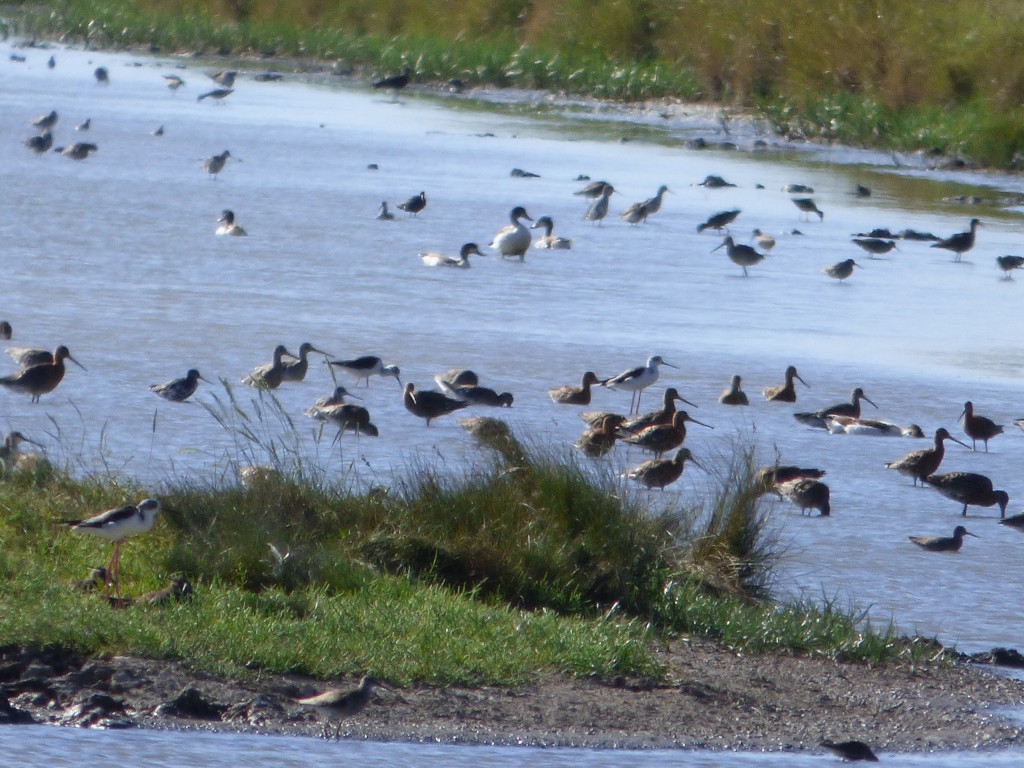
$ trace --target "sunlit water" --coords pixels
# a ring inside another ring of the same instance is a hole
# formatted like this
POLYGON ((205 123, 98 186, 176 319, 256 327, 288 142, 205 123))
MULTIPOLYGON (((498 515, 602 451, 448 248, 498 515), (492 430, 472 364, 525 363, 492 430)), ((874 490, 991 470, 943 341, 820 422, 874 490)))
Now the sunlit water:
MULTIPOLYGON (((200 69, 135 57, 58 50, 55 70, 44 65, 51 51, 26 50, 26 63, 10 63, 0 47, 0 129, 6 317, 20 346, 67 346, 88 371, 71 366, 62 385, 39 403, 0 391, 4 422, 47 444, 48 454, 82 472, 112 471, 159 486, 187 477, 232 478, 232 464, 267 460, 196 404, 165 404, 146 389, 196 366, 210 381, 237 381, 282 342, 293 351, 306 340, 340 358, 372 353, 402 366, 402 381, 431 388, 433 375, 453 367, 472 367, 487 386, 516 394, 512 410, 475 412, 503 417, 534 443, 567 455, 582 426, 572 409, 550 403, 547 388, 577 382, 585 369, 608 376, 659 354, 675 366, 643 398, 653 408, 668 384, 701 407, 693 415, 716 429, 691 428, 686 444, 707 466, 723 466, 733 449, 755 441, 763 459, 827 468, 834 514, 813 520, 780 503, 773 518, 788 551, 774 586, 779 594, 833 599, 870 610, 872 618, 973 650, 1019 645, 1024 625, 1017 607, 1022 534, 996 524, 997 511, 973 508, 964 522, 956 504, 883 467, 926 441, 835 436, 799 425, 790 413, 839 403, 860 385, 879 407, 868 415, 964 436, 956 421, 966 399, 1007 428, 985 454, 950 444, 942 471, 982 471, 1015 498, 1024 490, 1019 469, 1024 440, 1015 426, 1024 358, 1017 333, 1022 281, 1001 280, 993 258, 1018 248, 1018 223, 1011 213, 939 202, 963 187, 963 178, 847 162, 859 156, 849 151, 734 153, 688 151, 669 129, 664 142, 617 140, 639 125, 572 118, 555 110, 470 109, 423 97, 242 79, 224 104, 195 101, 211 85, 200 69), (425 269, 417 252, 438 249, 454 255, 467 240, 485 248, 515 205, 555 218, 555 233, 575 239, 572 251, 531 251, 523 263, 479 256, 470 270, 425 269), (952 234, 975 215, 984 220, 976 248, 958 265, 947 252, 906 241, 886 259, 869 259, 848 236, 878 226, 952 234), (716 247, 722 238, 695 228, 713 212, 735 207, 744 211, 731 230, 744 243, 756 226, 779 240, 771 256, 744 276, 716 247), (100 150, 84 163, 24 149, 33 116, 59 111, 55 144, 92 140, 100 150), (613 212, 601 227, 582 221, 581 173, 614 182, 613 212), (958 556, 927 554, 906 541, 910 534, 947 535, 962 521, 974 533, 958 556), (760 387, 779 383, 791 363, 808 383, 795 407, 763 402, 760 387), (660 213, 638 228, 614 216, 664 183, 671 187, 660 213), (424 189, 429 203, 420 217, 375 221, 379 201, 399 202, 424 189), (804 221, 781 187, 796 182, 812 186, 825 222, 804 221), (734 373, 742 374, 750 408, 721 407, 716 398, 734 373), (215 238, 216 220, 223 208, 234 209, 249 238, 215 238), (821 268, 851 256, 864 266, 842 285, 822 275, 821 268), (200 170, 201 159, 228 148, 234 158, 214 182, 200 170), (712 172, 738 186, 710 191, 695 185, 712 172), (181 73, 188 86, 171 94, 160 75, 181 73), (98 86, 91 72, 101 62, 110 70, 110 86, 98 86), (874 188, 870 199, 851 195, 856 182, 874 188), (538 179, 511 178, 514 166, 541 174, 538 179), (91 116, 88 135, 71 128, 91 116)), ((423 463, 460 473, 477 450, 451 416, 428 427, 405 411, 394 379, 375 379, 361 395, 381 433, 378 439, 322 436, 301 410, 334 387, 328 369, 314 356, 306 382, 281 387, 275 395, 298 428, 295 439, 273 418, 259 428, 267 442, 298 443, 305 459, 358 486, 392 482, 423 463)), ((691 466, 665 497, 696 501, 714 482, 691 466)), ((630 395, 598 389, 591 408, 625 411, 630 395)), ((605 463, 616 473, 648 457, 619 447, 605 463)), ((196 400, 226 399, 218 383, 202 385, 196 400)), ((234 390, 248 411, 256 394, 240 385, 234 390)))

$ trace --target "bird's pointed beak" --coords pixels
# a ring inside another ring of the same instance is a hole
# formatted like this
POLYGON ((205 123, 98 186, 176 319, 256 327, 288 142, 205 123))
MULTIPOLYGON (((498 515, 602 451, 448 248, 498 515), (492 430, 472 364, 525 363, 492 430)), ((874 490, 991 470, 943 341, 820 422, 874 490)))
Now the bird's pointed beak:
POLYGON ((689 422, 700 425, 713 430, 714 427, 698 420, 691 418, 693 417, 688 417, 687 420, 689 422))
POLYGON ((75 358, 68 354, 67 359, 70 360, 84 370, 87 370, 84 365, 78 362, 75 358))
POLYGON ((871 405, 877 409, 878 407, 871 399, 866 396, 863 396, 862 400, 863 399, 870 403, 871 405))

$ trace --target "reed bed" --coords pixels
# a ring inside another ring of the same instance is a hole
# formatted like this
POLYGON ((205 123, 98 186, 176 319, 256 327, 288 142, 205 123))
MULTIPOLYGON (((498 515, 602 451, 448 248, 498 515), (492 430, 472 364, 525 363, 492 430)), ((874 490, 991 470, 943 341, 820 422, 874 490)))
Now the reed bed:
POLYGON ((454 78, 473 84, 549 89, 618 100, 669 98, 710 101, 760 110, 780 132, 793 136, 904 151, 921 150, 979 165, 1017 168, 1024 144, 1024 6, 971 0, 926 4, 903 0, 824 5, 810 0, 765 3, 754 0, 476 0, 382 2, 297 0, 286 4, 262 0, 143 0, 133 4, 101 0, 54 0, 45 12, 24 3, 20 23, 32 34, 62 35, 97 46, 144 46, 156 51, 228 56, 269 55, 375 76, 409 63, 418 79, 443 82, 454 78))

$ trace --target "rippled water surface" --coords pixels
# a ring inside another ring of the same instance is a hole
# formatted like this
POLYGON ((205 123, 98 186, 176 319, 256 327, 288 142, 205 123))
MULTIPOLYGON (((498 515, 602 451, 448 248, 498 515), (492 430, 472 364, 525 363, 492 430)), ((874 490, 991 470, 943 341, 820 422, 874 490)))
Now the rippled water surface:
MULTIPOLYGON (((814 520, 781 503, 773 515, 788 552, 776 585, 778 593, 825 597, 869 608, 873 617, 974 650, 1020 643, 1021 533, 996 524, 997 511, 973 508, 964 521, 957 505, 883 467, 925 441, 835 436, 797 424, 790 413, 843 401, 859 385, 878 406, 870 416, 964 435, 956 420, 966 400, 1008 428, 985 454, 951 444, 943 469, 984 472, 1011 494, 1010 514, 1020 511, 1024 436, 1015 426, 1024 360, 1018 332, 1023 280, 1002 280, 993 258, 1019 248, 1019 224, 1015 213, 939 202, 964 188, 965 179, 849 162, 843 149, 798 153, 693 151, 673 139, 620 141, 634 126, 589 119, 584 129, 557 111, 455 108, 434 98, 242 78, 223 104, 195 98, 211 86, 200 67, 135 57, 57 50, 57 68, 45 67, 50 51, 27 50, 25 63, 10 62, 0 47, 0 126, 6 318, 15 326, 14 344, 52 348, 65 343, 88 371, 71 366, 62 385, 39 404, 0 390, 0 416, 82 471, 113 471, 159 485, 187 476, 231 477, 231 462, 265 461, 260 449, 248 451, 199 404, 165 404, 146 389, 196 366, 207 379, 234 383, 282 342, 293 351, 306 340, 340 358, 375 353, 402 368, 402 381, 428 388, 434 374, 456 366, 476 369, 486 386, 515 393, 515 407, 502 413, 519 433, 567 454, 582 425, 572 409, 551 404, 547 388, 577 382, 585 369, 608 376, 659 354, 673 365, 643 399, 652 408, 668 384, 699 405, 694 415, 715 429, 692 428, 686 444, 706 464, 717 467, 734 448, 754 441, 763 459, 827 468, 834 514, 814 520), (485 247, 516 205, 555 219, 556 233, 575 239, 571 252, 531 251, 523 263, 478 256, 471 270, 426 269, 416 254, 435 248, 454 255, 467 240, 485 247), (849 235, 878 226, 952 234, 976 215, 984 221, 976 247, 958 264, 945 252, 907 241, 885 259, 869 259, 849 235), (745 243, 755 227, 776 235, 777 247, 745 277, 716 247, 722 237, 695 229, 711 212, 742 208, 731 232, 745 243), (98 152, 83 163, 25 150, 32 117, 58 110, 57 145, 84 139, 71 128, 88 117, 98 152), (580 173, 615 184, 611 215, 600 227, 581 220, 580 173), (918 551, 907 535, 948 535, 962 522, 974 533, 958 556, 918 551), (671 187, 661 212, 640 228, 624 224, 613 213, 653 194, 661 183, 671 187), (779 383, 791 363, 807 381, 796 407, 763 402, 760 387, 779 383), (429 205, 419 217, 374 220, 381 199, 396 203, 424 189, 429 205), (825 220, 804 221, 782 186, 810 184, 825 220), (739 410, 715 401, 734 373, 741 374, 752 405, 739 410), (233 208, 249 238, 215 238, 216 217, 233 208), (863 267, 842 285, 822 275, 822 267, 853 256, 863 267), (215 182, 202 173, 200 161, 227 148, 233 157, 215 182), (712 172, 738 186, 716 191, 695 185, 712 172), (188 86, 172 94, 160 76, 174 71, 188 86), (110 71, 110 85, 97 85, 91 71, 102 62, 110 71), (851 195, 857 182, 875 189, 868 199, 851 195), (514 166, 540 174, 540 178, 510 178, 514 166)), ((307 380, 276 391, 306 457, 358 486, 390 482, 423 461, 460 471, 476 449, 451 416, 428 427, 404 411, 397 382, 376 378, 362 396, 381 432, 378 439, 321 439, 301 410, 334 386, 327 369, 316 355, 307 380)), ((692 466, 668 493, 695 500, 711 482, 692 466)), ((629 394, 598 389, 593 408, 624 411, 629 394)), ((647 457, 618 447, 606 462, 617 472, 647 457)), ((204 383, 195 399, 212 404, 224 389, 204 383)), ((284 430, 272 419, 262 428, 272 441, 284 430)), ((246 409, 256 395, 240 385, 236 391, 246 409)))

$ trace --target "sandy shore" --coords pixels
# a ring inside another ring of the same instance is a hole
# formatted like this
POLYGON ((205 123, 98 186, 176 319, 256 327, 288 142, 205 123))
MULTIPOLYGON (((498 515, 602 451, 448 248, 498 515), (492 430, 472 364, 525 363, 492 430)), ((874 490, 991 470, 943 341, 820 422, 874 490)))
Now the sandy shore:
MULTIPOLYGON (((689 639, 657 651, 668 672, 664 682, 633 679, 571 679, 551 674, 523 687, 418 687, 376 689, 368 706, 358 714, 334 724, 294 700, 325 689, 324 682, 293 675, 260 675, 245 681, 224 680, 193 672, 180 663, 125 657, 101 659, 7 647, 0 658, 0 722, 32 722, 84 727, 140 727, 211 730, 320 736, 340 725, 341 738, 514 745, 816 751, 821 740, 860 739, 883 751, 907 751, 1004 748, 1023 743, 1022 717, 1011 718, 1010 707, 1024 702, 1024 682, 1008 679, 967 661, 912 669, 901 664, 881 668, 781 655, 742 656, 703 639, 689 639)), ((338 681, 350 687, 356 680, 338 681)))

